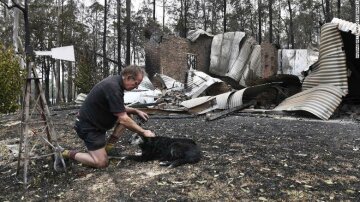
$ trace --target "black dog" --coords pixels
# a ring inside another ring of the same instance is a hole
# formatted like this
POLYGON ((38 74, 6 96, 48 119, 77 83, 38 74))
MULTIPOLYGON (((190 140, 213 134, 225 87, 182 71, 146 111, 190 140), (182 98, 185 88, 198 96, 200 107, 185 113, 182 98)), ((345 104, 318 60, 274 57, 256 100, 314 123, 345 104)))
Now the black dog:
POLYGON ((128 156, 124 159, 129 159, 137 161, 144 161, 159 160, 161 166, 167 166, 171 168, 188 163, 195 163, 199 161, 201 157, 201 153, 198 147, 194 141, 190 139, 184 138, 172 138, 159 136, 153 137, 145 137, 135 134, 129 139, 129 143, 133 145, 137 145, 141 148, 142 154, 141 156, 128 156))

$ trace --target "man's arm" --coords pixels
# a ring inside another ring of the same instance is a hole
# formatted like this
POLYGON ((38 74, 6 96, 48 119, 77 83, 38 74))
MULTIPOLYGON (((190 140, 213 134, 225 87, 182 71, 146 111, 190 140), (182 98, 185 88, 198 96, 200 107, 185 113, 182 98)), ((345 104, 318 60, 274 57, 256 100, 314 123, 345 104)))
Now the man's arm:
POLYGON ((140 110, 134 108, 128 107, 125 106, 126 113, 129 114, 136 114, 142 118, 143 120, 147 121, 149 118, 148 114, 147 114, 144 112, 140 110))
POLYGON ((131 118, 127 115, 127 112, 120 112, 122 113, 117 113, 114 115, 118 117, 118 118, 117 122, 122 125, 126 127, 128 129, 139 134, 148 137, 152 137, 156 135, 151 131, 150 130, 146 130, 141 127, 131 118))

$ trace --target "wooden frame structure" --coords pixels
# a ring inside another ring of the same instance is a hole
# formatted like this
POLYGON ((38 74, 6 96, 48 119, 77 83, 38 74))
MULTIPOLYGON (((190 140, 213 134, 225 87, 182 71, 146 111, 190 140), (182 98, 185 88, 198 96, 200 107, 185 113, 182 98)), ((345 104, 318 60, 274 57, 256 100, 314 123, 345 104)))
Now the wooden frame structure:
POLYGON ((19 149, 17 169, 17 175, 19 175, 21 167, 23 167, 23 181, 25 188, 27 188, 28 180, 29 161, 33 159, 51 156, 53 161, 57 158, 60 158, 66 172, 66 166, 63 158, 61 154, 61 148, 58 143, 58 139, 52 121, 50 117, 50 113, 41 84, 33 64, 32 63, 28 69, 25 85, 23 101, 22 105, 21 126, 21 133, 19 145, 19 149), (49 147, 52 152, 48 154, 33 156, 31 154, 38 144, 39 139, 40 140, 49 147), (32 85, 35 89, 35 96, 32 96, 32 85), (47 137, 43 137, 45 133, 47 137), (35 142, 30 140, 35 139, 35 142))

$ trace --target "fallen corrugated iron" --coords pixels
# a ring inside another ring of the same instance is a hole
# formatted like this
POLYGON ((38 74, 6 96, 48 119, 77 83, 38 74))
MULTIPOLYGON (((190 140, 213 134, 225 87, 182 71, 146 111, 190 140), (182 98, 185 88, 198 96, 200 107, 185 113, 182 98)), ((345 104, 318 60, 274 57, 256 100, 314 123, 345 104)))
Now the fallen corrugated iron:
POLYGON ((247 81, 256 78, 261 77, 262 70, 260 70, 261 66, 260 60, 261 54, 261 48, 252 37, 246 37, 244 32, 227 32, 227 33, 215 35, 213 39, 211 50, 211 54, 209 72, 216 75, 230 78, 242 86, 248 86, 247 81))
POLYGON ((124 96, 124 102, 125 104, 142 103, 142 104, 155 103, 158 98, 162 95, 162 93, 161 91, 157 89, 153 90, 145 90, 135 89, 131 91, 125 91, 124 96))
POLYGON ((225 93, 215 96, 207 96, 196 98, 182 102, 181 105, 187 108, 190 113, 198 114, 202 114, 218 109, 224 110, 229 109, 236 108, 250 102, 256 101, 255 97, 262 92, 272 86, 276 85, 278 83, 269 83, 250 87, 235 91, 225 93))
POLYGON ((183 106, 187 108, 189 113, 198 115, 208 113, 206 112, 212 111, 218 108, 216 101, 216 98, 211 96, 202 96, 204 97, 200 97, 189 100, 183 101, 181 104, 181 106, 183 106))
POLYGON ((203 72, 195 70, 189 70, 187 74, 187 82, 185 91, 185 95, 192 98, 196 98, 208 88, 212 85, 216 83, 222 83, 223 81, 219 79, 215 78, 212 77, 203 72))
POLYGON ((302 81, 303 77, 302 72, 305 71, 313 64, 318 60, 319 52, 310 48, 308 49, 282 49, 278 50, 278 74, 289 74, 298 76, 302 81))
MULTIPOLYGON (((347 32, 352 31, 350 32, 354 35, 356 35, 357 30, 359 33, 360 31, 360 25, 358 25, 355 23, 351 22, 336 18, 333 18, 331 22, 331 23, 335 23, 338 24, 338 29, 342 31, 347 32), (358 28, 355 27, 359 26, 358 27, 358 28)), ((357 34, 360 35, 360 33, 357 34)))
POLYGON ((149 90, 155 90, 155 88, 151 81, 150 80, 147 76, 144 76, 144 77, 141 83, 139 84, 138 89, 149 90))
POLYGON ((330 84, 334 86, 338 87, 344 91, 344 96, 348 93, 347 70, 345 53, 343 49, 342 51, 343 44, 340 32, 337 27, 339 25, 332 23, 327 23, 322 26, 320 40, 321 40, 320 47, 319 60, 312 66, 312 71, 304 80, 302 87, 303 91, 321 84, 330 84))
POLYGON ((342 98, 345 94, 343 90, 338 87, 327 84, 328 85, 320 85, 306 90, 300 93, 294 95, 286 99, 275 108, 274 111, 280 111, 278 110, 289 111, 299 111, 301 110, 309 112, 318 117, 324 120, 330 119, 330 117, 341 102, 342 98))
POLYGON ((195 30, 189 30, 187 36, 187 40, 188 38, 191 42, 195 42, 199 36, 204 35, 209 36, 207 37, 211 37, 215 36, 201 29, 197 29, 195 30))
POLYGON ((225 109, 234 108, 242 105, 245 103, 252 101, 257 99, 257 95, 262 94, 260 93, 264 92, 271 87, 276 85, 280 83, 278 82, 271 82, 273 83, 268 83, 254 86, 245 88, 240 90, 221 94, 216 96, 217 103, 218 105, 218 109, 225 109))
POLYGON ((154 77, 158 79, 159 79, 159 80, 166 89, 182 89, 184 86, 185 85, 180 82, 168 76, 161 74, 155 74, 154 77))
POLYGON ((343 44, 337 24, 332 23, 328 23, 323 25, 321 29, 319 59, 310 68, 311 72, 304 80, 302 87, 303 91, 288 98, 278 105, 274 110, 297 111, 301 110, 309 112, 320 118, 325 120, 329 119, 341 102, 343 97, 348 93, 347 72, 345 53, 343 49, 343 44))

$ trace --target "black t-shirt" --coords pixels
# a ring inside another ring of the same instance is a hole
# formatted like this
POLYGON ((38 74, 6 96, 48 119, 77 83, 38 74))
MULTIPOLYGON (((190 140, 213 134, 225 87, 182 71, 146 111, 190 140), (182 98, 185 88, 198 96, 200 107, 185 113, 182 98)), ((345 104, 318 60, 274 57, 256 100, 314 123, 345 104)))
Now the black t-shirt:
POLYGON ((100 129, 105 130, 109 130, 115 125, 117 118, 113 113, 125 112, 124 99, 124 90, 122 86, 122 78, 119 74, 115 76, 110 76, 106 78, 94 86, 86 98, 80 109, 80 118, 88 120, 92 124, 100 129))

